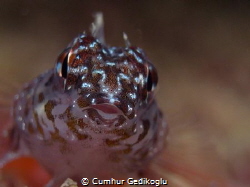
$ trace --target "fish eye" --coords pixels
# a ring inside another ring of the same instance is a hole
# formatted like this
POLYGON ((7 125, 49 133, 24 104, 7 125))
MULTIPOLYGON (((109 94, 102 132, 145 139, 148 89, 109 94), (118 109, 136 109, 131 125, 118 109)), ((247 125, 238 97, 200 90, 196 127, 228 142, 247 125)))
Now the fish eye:
POLYGON ((68 55, 64 58, 64 62, 63 60, 61 71, 62 77, 66 79, 67 78, 68 64, 68 55))
POLYGON ((60 55, 59 55, 56 66, 56 71, 60 78, 61 77, 65 79, 67 78, 68 70, 68 61, 69 49, 64 50, 60 55))
POLYGON ((147 89, 149 92, 154 90, 157 85, 158 81, 158 77, 156 69, 152 66, 151 65, 148 69, 147 85, 147 89))

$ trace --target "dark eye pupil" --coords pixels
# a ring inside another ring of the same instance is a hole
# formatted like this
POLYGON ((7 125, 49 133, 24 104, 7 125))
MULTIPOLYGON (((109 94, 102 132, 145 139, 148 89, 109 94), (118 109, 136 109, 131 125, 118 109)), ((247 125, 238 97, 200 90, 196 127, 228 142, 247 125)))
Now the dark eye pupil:
POLYGON ((62 67, 61 71, 62 77, 66 79, 67 77, 68 63, 68 54, 64 59, 63 64, 62 62, 62 67))
POLYGON ((149 72, 147 80, 147 90, 150 91, 152 90, 153 84, 152 80, 152 76, 151 72, 149 72))
POLYGON ((152 66, 150 66, 148 71, 147 84, 147 91, 149 91, 149 92, 154 90, 157 84, 158 80, 157 72, 155 68, 152 66))

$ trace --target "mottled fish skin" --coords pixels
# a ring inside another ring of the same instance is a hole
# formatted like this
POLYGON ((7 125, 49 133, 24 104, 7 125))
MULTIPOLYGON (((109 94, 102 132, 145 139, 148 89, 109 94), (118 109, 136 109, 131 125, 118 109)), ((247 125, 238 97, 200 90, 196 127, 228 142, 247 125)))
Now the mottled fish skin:
POLYGON ((114 178, 137 177, 139 172, 147 166, 150 160, 156 156, 163 147, 167 126, 155 100, 154 91, 157 84, 157 73, 153 65, 149 61, 141 48, 128 46, 123 48, 113 47, 108 48, 96 38, 91 35, 82 33, 72 41, 68 48, 59 55, 55 67, 27 84, 15 98, 13 110, 14 126, 12 133, 12 152, 16 152, 18 156, 25 154, 36 158, 54 178, 48 186, 58 186, 68 177, 78 181, 84 177, 92 178, 96 177, 105 179, 114 178))

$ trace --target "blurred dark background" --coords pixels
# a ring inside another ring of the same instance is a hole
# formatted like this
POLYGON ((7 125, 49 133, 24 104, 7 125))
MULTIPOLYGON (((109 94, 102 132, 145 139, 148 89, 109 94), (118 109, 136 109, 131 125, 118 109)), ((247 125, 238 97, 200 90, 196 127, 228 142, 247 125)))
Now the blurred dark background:
POLYGON ((15 88, 30 80, 46 70, 53 67, 57 56, 78 33, 89 29, 94 13, 100 11, 104 13, 106 42, 113 46, 125 46, 121 33, 126 32, 131 43, 144 49, 148 56, 158 69, 160 80, 157 98, 170 126, 168 150, 170 156, 181 159, 175 161, 184 164, 189 163, 188 167, 203 171, 206 173, 215 172, 223 177, 232 179, 242 184, 248 184, 250 180, 250 138, 249 134, 250 128, 250 62, 250 1, 186 1, 182 0, 154 1, 110 1, 56 0, 52 1, 44 0, 39 1, 23 0, 0 0, 0 90, 3 94, 8 90, 13 93, 15 88))

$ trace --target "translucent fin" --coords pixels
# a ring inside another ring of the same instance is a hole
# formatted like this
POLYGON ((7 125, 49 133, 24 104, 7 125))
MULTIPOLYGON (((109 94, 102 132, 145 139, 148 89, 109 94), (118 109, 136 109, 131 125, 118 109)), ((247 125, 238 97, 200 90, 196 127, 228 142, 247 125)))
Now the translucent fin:
POLYGON ((123 37, 126 47, 130 47, 131 45, 131 44, 126 33, 124 31, 123 33, 123 37))
POLYGON ((101 12, 97 12, 94 16, 95 18, 94 22, 91 25, 90 32, 91 30, 92 35, 98 39, 102 44, 105 44, 104 28, 104 24, 103 15, 101 12))

